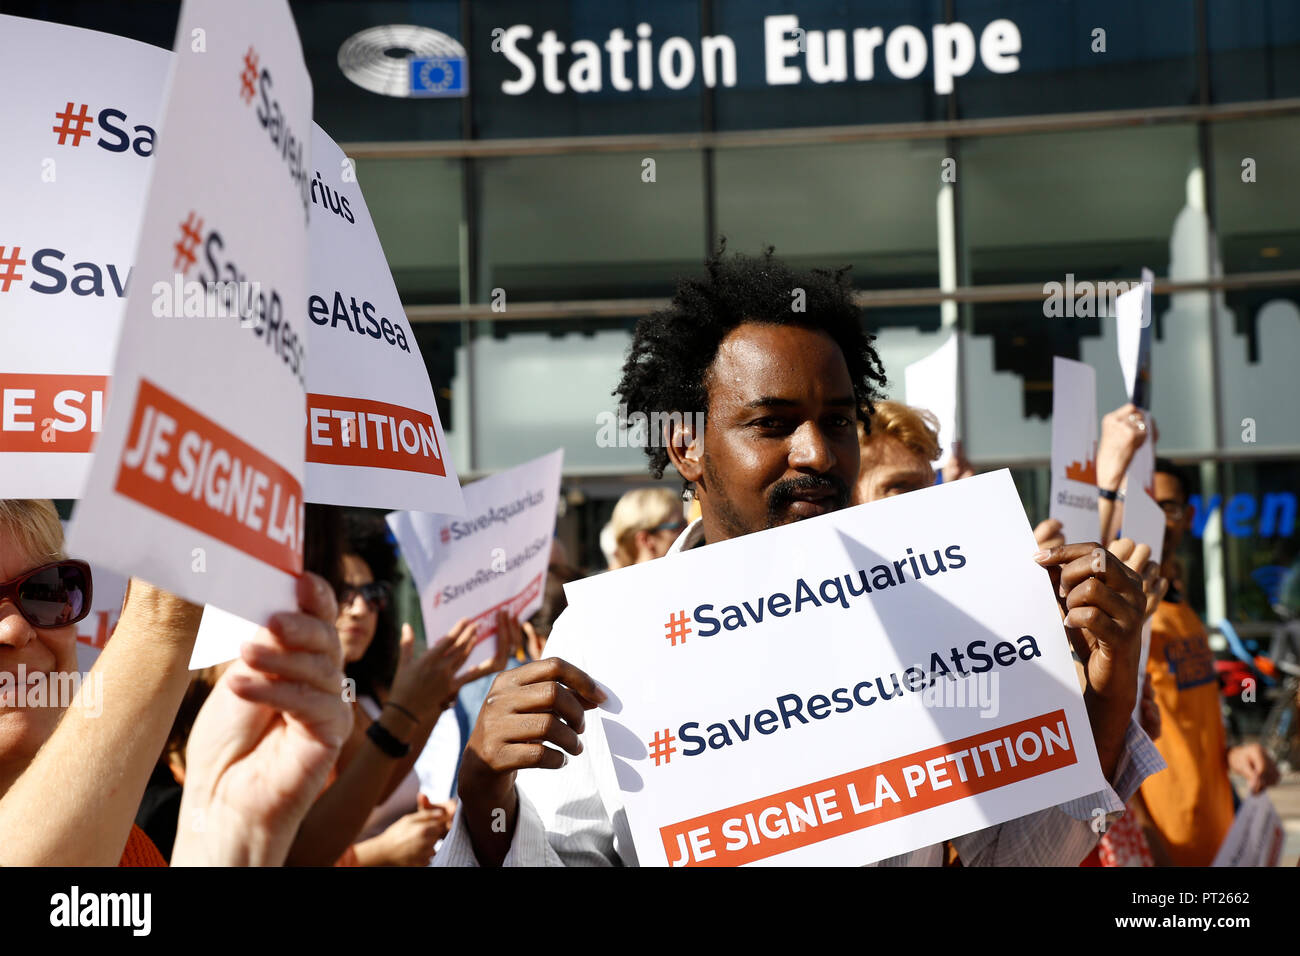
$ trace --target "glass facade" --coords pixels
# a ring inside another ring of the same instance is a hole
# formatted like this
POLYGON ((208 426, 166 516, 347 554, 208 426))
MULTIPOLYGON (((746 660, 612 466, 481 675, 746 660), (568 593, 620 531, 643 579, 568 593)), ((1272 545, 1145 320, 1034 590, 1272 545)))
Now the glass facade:
MULTIPOLYGON (((753 252, 768 244, 800 266, 850 266, 897 397, 902 397, 902 367, 934 350, 956 326, 964 331, 962 431, 977 467, 1013 466, 1032 520, 1046 513, 1053 354, 1085 360, 1097 368, 1099 415, 1123 403, 1112 314, 1105 300, 1050 317, 1044 308, 1045 283, 1134 281, 1144 265, 1156 273, 1153 410, 1161 428, 1161 453, 1200 468, 1193 596, 1210 619, 1269 620, 1276 582, 1300 550, 1295 511, 1300 462, 1300 7, 1286 0, 816 0, 570 0, 546 4, 453 0, 353 3, 293 2, 315 88, 317 121, 357 160, 359 177, 436 387, 457 464, 470 477, 564 446, 568 505, 561 533, 593 563, 595 534, 620 491, 647 480, 638 448, 600 446, 597 440, 635 320, 658 305, 722 235, 732 249, 753 252), (361 29, 406 23, 437 30, 464 46, 467 97, 388 97, 359 88, 340 71, 338 48, 361 29)), ((170 46, 175 3, 140 3, 109 15, 96 4, 9 3, 6 12, 76 23, 170 46)))

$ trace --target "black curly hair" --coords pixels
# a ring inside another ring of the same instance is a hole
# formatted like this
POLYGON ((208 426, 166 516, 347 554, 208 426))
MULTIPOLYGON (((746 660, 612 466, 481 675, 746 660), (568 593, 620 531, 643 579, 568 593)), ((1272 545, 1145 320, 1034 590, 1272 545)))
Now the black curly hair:
MULTIPOLYGON (((797 272, 775 257, 773 247, 766 247, 758 258, 737 253, 725 258, 725 238, 706 263, 706 277, 681 280, 668 307, 639 320, 616 392, 631 419, 636 412, 651 420, 651 414, 708 412, 707 375, 723 339, 743 322, 789 325, 826 332, 841 349, 852 381, 860 419, 867 422, 886 382, 883 366, 872 344, 874 337, 864 329, 846 268, 797 272), (803 290, 804 311, 794 311, 795 290, 803 290)), ((653 476, 660 479, 670 460, 662 436, 652 436, 645 449, 653 476)))

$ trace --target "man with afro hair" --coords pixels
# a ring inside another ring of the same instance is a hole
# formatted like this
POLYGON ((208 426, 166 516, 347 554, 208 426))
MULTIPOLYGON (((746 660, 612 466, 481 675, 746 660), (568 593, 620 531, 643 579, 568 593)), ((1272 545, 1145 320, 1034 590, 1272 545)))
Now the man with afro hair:
MULTIPOLYGON (((671 464, 699 500, 702 515, 681 534, 669 554, 846 508, 859 471, 859 422, 867 422, 886 378, 844 272, 794 272, 768 251, 758 257, 713 255, 703 278, 682 282, 668 308, 638 322, 617 392, 626 408, 651 424, 647 454, 656 478, 671 464)), ((508 671, 496 678, 470 738, 459 772, 461 808, 434 865, 636 865, 636 856, 624 814, 607 809, 597 789, 594 761, 609 761, 601 734, 584 734, 585 712, 605 701, 593 679, 568 659, 578 652, 560 617, 546 651, 557 656, 508 671)), ((1091 653, 1089 714, 1103 770, 1115 788, 954 839, 951 846, 966 865, 1077 865, 1096 844, 1097 807, 1116 812, 1160 759, 1132 719, 1143 600, 1141 582, 1120 560, 1101 562, 1105 572, 1093 570, 1091 545, 1056 549, 1040 562, 1059 566, 1075 613, 1096 613, 1087 626, 1105 653, 1091 653)), ((936 844, 886 861, 881 865, 940 865, 946 848, 936 844)), ((605 639, 619 639, 615 621, 605 639)))

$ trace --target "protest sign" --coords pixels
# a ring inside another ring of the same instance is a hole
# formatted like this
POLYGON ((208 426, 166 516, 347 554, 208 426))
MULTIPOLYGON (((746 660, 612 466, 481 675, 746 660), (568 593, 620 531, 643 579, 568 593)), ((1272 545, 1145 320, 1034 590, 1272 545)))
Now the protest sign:
POLYGON ((1278 865, 1285 840, 1285 831, 1280 818, 1266 793, 1260 793, 1244 799, 1238 809, 1233 823, 1211 865, 1215 867, 1273 867, 1278 865))
POLYGON ((1067 543, 1101 541, 1096 472, 1098 429, 1096 414, 1096 373, 1088 364, 1054 356, 1050 517, 1061 522, 1067 543))
POLYGON ((940 459, 934 463, 937 470, 942 468, 951 460, 956 433, 958 392, 959 332, 955 330, 945 343, 930 355, 905 367, 905 385, 906 403, 914 407, 926 409, 935 415, 939 423, 940 459))
MULTIPOLYGON (((1146 545, 1151 549, 1150 560, 1160 565, 1163 558, 1163 548, 1166 523, 1164 511, 1155 499, 1154 480, 1155 457, 1153 424, 1150 414, 1142 413, 1146 426, 1147 439, 1136 451, 1125 477, 1123 515, 1121 536, 1146 545)), ((1143 626, 1138 675, 1145 675, 1151 640, 1152 619, 1148 619, 1143 626)), ((1140 694, 1134 713, 1135 719, 1140 711, 1141 701, 1140 694)))
POLYGON ((468 669, 494 655, 495 615, 503 607, 523 621, 541 606, 554 531, 564 451, 558 450, 526 463, 464 486, 465 518, 457 519, 420 512, 393 512, 387 519, 418 589, 426 634, 431 645, 463 617, 479 624, 476 645, 463 669, 468 669))
POLYGON ((1152 283, 1154 278, 1151 270, 1143 268, 1141 275, 1141 285, 1130 289, 1116 298, 1115 305, 1117 328, 1117 352, 1129 401, 1143 409, 1150 409, 1151 392, 1152 283))
POLYGON ((597 773, 607 811, 625 812, 642 865, 859 864, 884 859, 1103 790, 1104 782, 1049 575, 1031 559, 1037 547, 1008 471, 1003 470, 729 540, 569 584, 564 634, 579 646, 580 665, 607 689, 611 701, 587 719, 613 755, 597 773))
POLYGON ((352 166, 336 143, 318 126, 313 126, 310 244, 310 293, 307 303, 311 360, 307 376, 308 420, 306 447, 306 497, 309 502, 461 514, 463 503, 424 360, 408 322, 352 166))
POLYGON ((70 498, 79 496, 90 466, 92 445, 105 419, 107 382, 142 212, 141 199, 153 164, 168 52, 129 39, 61 25, 0 15, 0 75, 9 89, 24 92, 0 98, 0 126, 5 132, 5 148, 0 153, 0 182, 5 183, 0 226, 0 325, 4 330, 4 348, 0 358, 0 498, 70 498))
POLYGON ((73 520, 70 547, 92 560, 135 574, 191 600, 208 602, 256 621, 295 605, 294 578, 302 570, 302 493, 306 350, 301 304, 306 302, 311 88, 290 10, 284 2, 189 0, 182 8, 163 112, 166 145, 155 158, 112 376, 113 396, 81 503, 73 520))

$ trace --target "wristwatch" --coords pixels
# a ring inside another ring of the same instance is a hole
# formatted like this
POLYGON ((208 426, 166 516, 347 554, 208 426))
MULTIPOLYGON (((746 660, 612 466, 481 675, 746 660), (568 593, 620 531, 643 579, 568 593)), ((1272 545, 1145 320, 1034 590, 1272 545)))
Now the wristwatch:
POLYGON ((394 759, 400 759, 408 755, 410 751, 410 744, 399 740, 378 722, 374 721, 367 728, 366 735, 382 753, 394 759))

